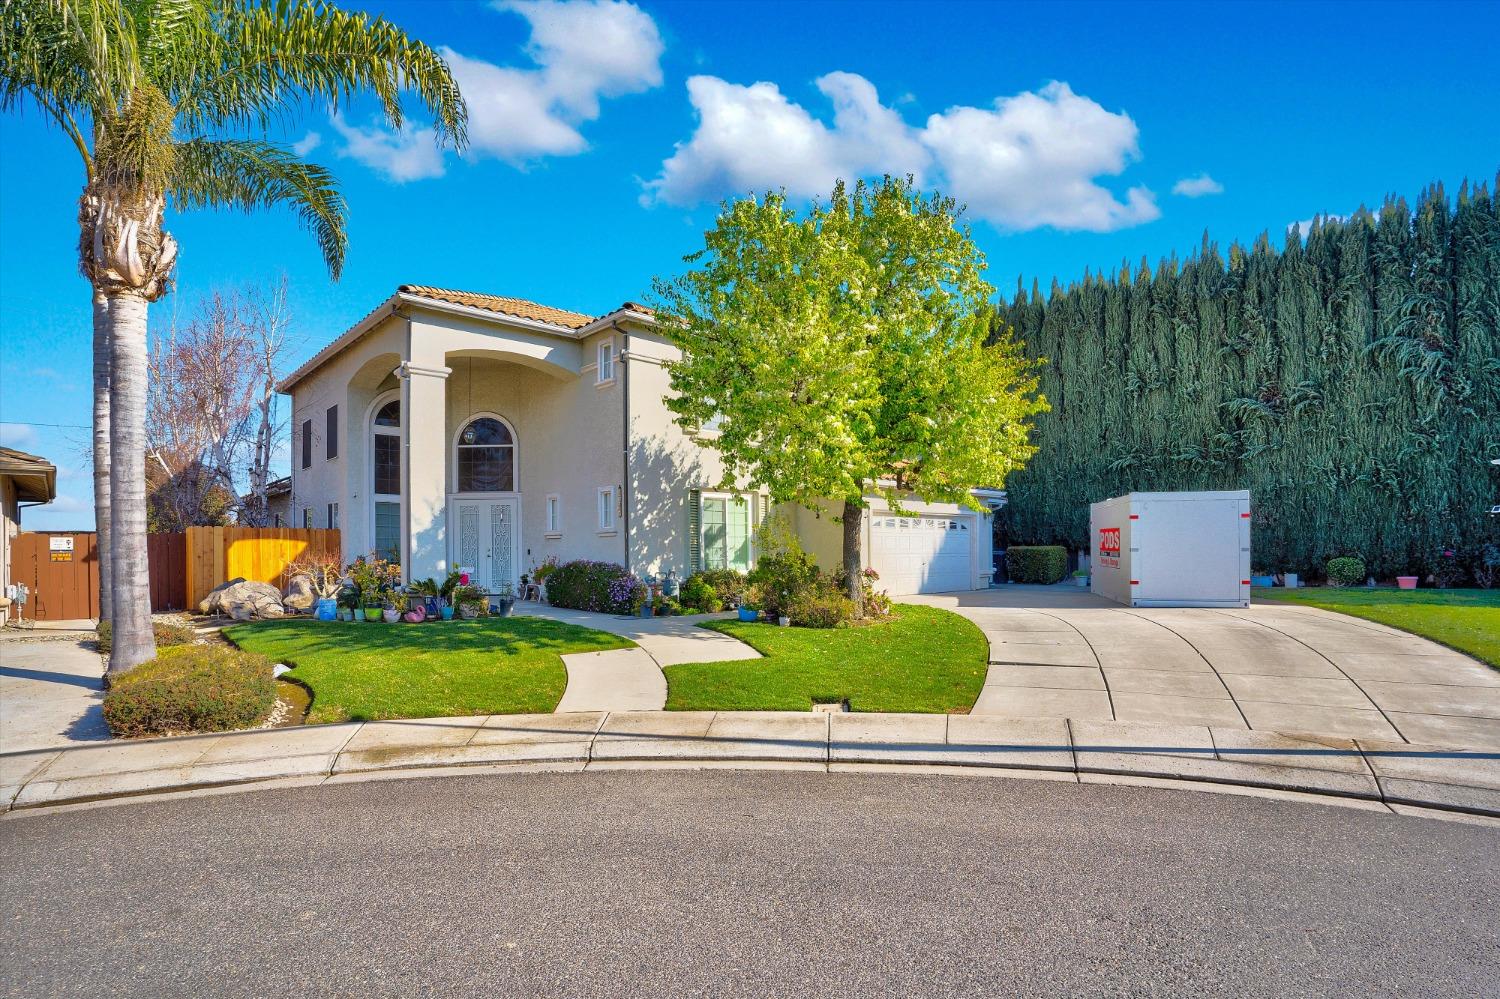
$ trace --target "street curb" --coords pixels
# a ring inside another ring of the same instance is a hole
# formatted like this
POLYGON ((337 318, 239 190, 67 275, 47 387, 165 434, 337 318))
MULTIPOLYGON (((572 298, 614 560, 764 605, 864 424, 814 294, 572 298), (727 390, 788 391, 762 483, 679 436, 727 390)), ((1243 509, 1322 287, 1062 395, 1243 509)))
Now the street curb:
POLYGON ((971 716, 764 712, 601 712, 354 723, 104 744, 0 755, 0 811, 16 814, 98 802, 143 800, 195 791, 251 790, 292 781, 310 786, 354 780, 487 772, 738 768, 817 772, 924 773, 1025 777, 1078 783, 1153 782, 1166 786, 1365 803, 1401 815, 1404 809, 1500 818, 1500 753, 1201 727, 971 716))

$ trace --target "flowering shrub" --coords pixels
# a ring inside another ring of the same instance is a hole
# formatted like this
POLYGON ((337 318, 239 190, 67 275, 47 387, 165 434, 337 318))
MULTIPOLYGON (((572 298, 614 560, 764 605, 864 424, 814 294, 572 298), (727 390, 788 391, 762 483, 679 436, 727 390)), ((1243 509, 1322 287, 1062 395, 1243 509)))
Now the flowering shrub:
POLYGON ((547 576, 548 601, 555 606, 606 613, 637 614, 646 597, 646 586, 622 566, 614 563, 588 560, 577 560, 560 565, 547 576))

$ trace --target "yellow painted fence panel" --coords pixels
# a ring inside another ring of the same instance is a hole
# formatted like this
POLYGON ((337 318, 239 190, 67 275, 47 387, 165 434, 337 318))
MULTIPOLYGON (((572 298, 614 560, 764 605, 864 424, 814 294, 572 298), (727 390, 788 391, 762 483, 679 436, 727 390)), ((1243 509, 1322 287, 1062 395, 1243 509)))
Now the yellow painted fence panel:
POLYGON ((307 551, 327 553, 338 559, 341 553, 340 531, 335 529, 209 527, 188 527, 187 532, 187 589, 189 607, 196 607, 213 588, 236 577, 268 583, 284 589, 287 584, 286 568, 307 551))

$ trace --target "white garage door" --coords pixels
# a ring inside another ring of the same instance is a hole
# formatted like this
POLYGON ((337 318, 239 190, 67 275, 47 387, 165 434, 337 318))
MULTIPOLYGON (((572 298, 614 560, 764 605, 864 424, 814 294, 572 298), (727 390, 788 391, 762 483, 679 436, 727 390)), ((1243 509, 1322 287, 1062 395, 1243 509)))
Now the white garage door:
POLYGON ((928 593, 972 589, 971 558, 974 541, 974 517, 906 517, 876 512, 871 519, 871 564, 881 578, 876 585, 892 594, 928 593))

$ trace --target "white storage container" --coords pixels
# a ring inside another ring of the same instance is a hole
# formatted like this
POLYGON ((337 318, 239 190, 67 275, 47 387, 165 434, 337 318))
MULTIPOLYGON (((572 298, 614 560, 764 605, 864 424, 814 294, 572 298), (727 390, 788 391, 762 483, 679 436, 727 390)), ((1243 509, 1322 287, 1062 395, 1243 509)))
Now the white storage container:
POLYGON ((1093 541, 1091 592, 1129 606, 1248 607, 1250 599, 1250 498, 1248 490, 1232 491, 1131 493, 1091 505, 1090 530, 1093 541))

